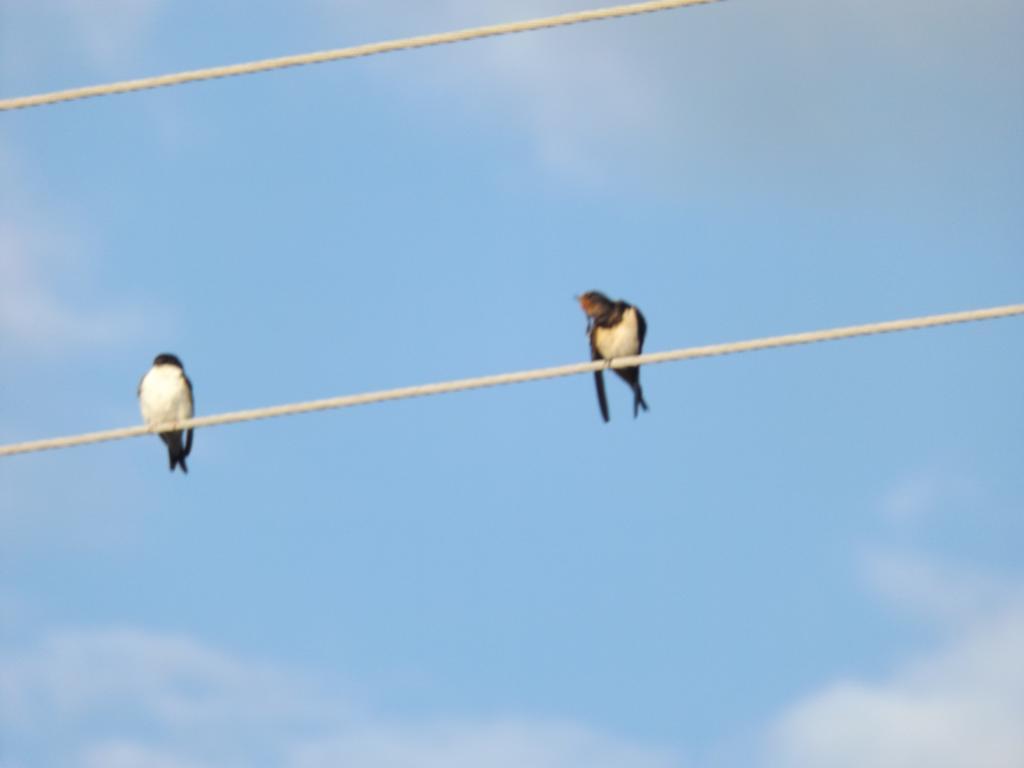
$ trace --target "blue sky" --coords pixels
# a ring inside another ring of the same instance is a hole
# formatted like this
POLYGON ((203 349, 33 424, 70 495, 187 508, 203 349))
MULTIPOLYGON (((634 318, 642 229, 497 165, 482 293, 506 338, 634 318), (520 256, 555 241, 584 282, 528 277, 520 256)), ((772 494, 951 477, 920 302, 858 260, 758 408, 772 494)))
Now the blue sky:
MULTIPOLYGON (((1017 766, 1024 762, 1024 472, 1024 324, 1005 321, 648 368, 641 374, 651 411, 633 421, 627 388, 610 381, 611 424, 602 424, 589 376, 198 431, 187 477, 167 473, 164 447, 155 437, 0 460, 0 767, 208 768, 212 766, 672 766, 1017 766)), ((595 288, 643 308, 650 351, 1022 301, 1024 294, 1024 8, 1012 1, 734 1, 671 13, 17 112, 0 117, 0 442, 137 423, 136 383, 158 351, 177 352, 193 380, 199 414, 584 360, 589 355, 576 293, 595 288)), ((301 0, 293 3, 0 0, 0 93, 9 96, 588 8, 587 2, 301 0)))

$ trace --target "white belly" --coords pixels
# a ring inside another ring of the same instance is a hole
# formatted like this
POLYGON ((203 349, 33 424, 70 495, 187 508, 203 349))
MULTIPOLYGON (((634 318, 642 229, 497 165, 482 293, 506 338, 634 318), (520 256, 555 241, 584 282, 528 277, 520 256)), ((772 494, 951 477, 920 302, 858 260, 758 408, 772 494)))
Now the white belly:
POLYGON ((140 408, 143 419, 147 424, 157 424, 189 418, 194 414, 190 394, 182 372, 179 368, 169 365, 160 365, 153 368, 145 375, 140 386, 140 408))
POLYGON ((640 350, 636 310, 631 307, 625 311, 619 324, 613 328, 606 328, 598 327, 595 331, 594 340, 597 351, 604 359, 608 359, 639 354, 640 350))

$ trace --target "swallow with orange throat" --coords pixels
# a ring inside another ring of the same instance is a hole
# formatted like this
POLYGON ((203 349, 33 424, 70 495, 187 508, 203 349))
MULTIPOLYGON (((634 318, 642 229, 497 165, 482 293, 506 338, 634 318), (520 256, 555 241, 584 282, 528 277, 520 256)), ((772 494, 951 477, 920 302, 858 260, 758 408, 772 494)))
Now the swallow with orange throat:
MULTIPOLYGON (((588 319, 587 332, 590 342, 592 360, 609 360, 641 354, 646 333, 646 321, 639 309, 621 300, 614 301, 598 291, 590 291, 576 297, 588 319)), ((634 419, 638 415, 640 407, 648 411, 648 406, 644 399, 639 379, 639 366, 613 369, 632 389, 634 397, 634 419)), ((606 423, 610 420, 602 370, 594 372, 598 401, 602 417, 606 423)))

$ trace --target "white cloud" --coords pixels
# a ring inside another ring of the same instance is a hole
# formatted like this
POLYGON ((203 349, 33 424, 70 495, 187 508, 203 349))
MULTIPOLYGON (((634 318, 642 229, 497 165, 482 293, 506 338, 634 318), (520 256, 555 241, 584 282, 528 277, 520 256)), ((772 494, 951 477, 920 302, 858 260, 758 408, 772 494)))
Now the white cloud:
POLYGON ((26 756, 8 745, 6 759, 20 760, 26 768, 44 764, 77 764, 85 768, 205 768, 209 766, 282 766, 286 768, 357 765, 369 768, 512 766, 551 768, 587 765, 597 768, 667 768, 680 764, 666 753, 631 745, 575 724, 521 720, 386 723, 358 714, 343 695, 329 694, 300 676, 261 663, 234 658, 185 637, 128 629, 55 633, 28 650, 10 651, 0 657, 0 718, 6 742, 26 749, 26 756), (46 760, 32 762, 40 753, 46 760))
POLYGON ((1022 599, 1021 590, 976 569, 936 563, 934 559, 911 555, 878 552, 870 555, 865 559, 865 575, 869 584, 877 594, 905 613, 917 617, 942 622, 953 627, 964 627, 974 620, 987 616, 1016 599, 1022 599))
POLYGON ((931 768, 1015 768, 1024 764, 1024 633, 1024 605, 1016 605, 976 625, 942 650, 903 666, 888 679, 877 682, 843 681, 833 684, 799 702, 783 716, 773 732, 774 765, 798 768, 806 766, 905 768, 924 766, 931 768))
POLYGON ((31 174, 17 161, 11 148, 0 144, 0 188, 19 190, 19 196, 8 204, 0 215, 0 343, 6 347, 38 353, 103 346, 134 337, 143 331, 142 313, 119 302, 113 306, 104 299, 96 278, 92 255, 95 249, 78 218, 59 205, 43 202, 35 192, 31 174))
POLYGON ((97 64, 108 67, 136 57, 149 41, 149 37, 164 6, 164 0, 56 0, 57 12, 64 17, 87 55, 97 64))
MULTIPOLYGON (((415 66, 391 56, 378 65, 384 70, 401 73, 400 88, 412 83, 417 93, 425 88, 446 94, 444 104, 455 104, 487 121, 500 114, 500 121, 522 127, 532 139, 539 159, 554 170, 587 182, 601 182, 608 176, 607 144, 627 140, 634 146, 642 146, 654 137, 675 105, 668 97, 673 79, 667 72, 652 70, 652 61, 643 53, 651 42, 636 35, 635 19, 628 35, 619 34, 606 23, 586 24, 584 33, 575 28, 501 37, 460 46, 460 50, 438 49, 434 55, 420 53, 415 66)), ((545 2, 538 0, 501 0, 483 5, 472 0, 444 0, 427 5, 397 1, 389 4, 323 0, 310 1, 338 27, 372 29, 371 35, 402 36, 555 15, 595 6, 584 0, 545 2), (382 23, 381 18, 401 18, 402 28, 382 23)))
POLYGON ((106 344, 120 337, 123 331, 132 327, 129 318, 108 312, 82 309, 63 297, 57 287, 57 282, 67 282, 72 273, 83 277, 82 264, 76 264, 72 254, 76 246, 67 239, 42 228, 32 229, 6 216, 0 219, 0 340, 15 345, 33 348, 60 348, 106 344))
POLYGON ((680 765, 678 761, 666 753, 630 746, 577 726, 523 721, 480 722, 410 727, 373 728, 319 743, 305 744, 294 750, 288 763, 289 768, 329 768, 346 765, 361 766, 365 768, 397 768, 408 766, 423 768, 522 768, 558 768, 562 766, 587 766, 591 768, 667 768, 680 765))
POLYGON ((65 632, 48 637, 36 648, 22 654, 9 654, 5 660, 6 672, 0 688, 0 705, 4 722, 40 723, 52 716, 87 720, 106 711, 126 711, 164 729, 253 726, 262 721, 284 722, 313 720, 313 714, 328 710, 310 687, 265 665, 241 662, 182 636, 166 635, 131 629, 117 629, 92 632, 65 632))
POLYGON ((881 511, 885 520, 898 526, 913 527, 954 507, 961 513, 968 507, 979 505, 983 500, 976 483, 957 470, 940 467, 934 467, 913 472, 905 477, 886 492, 881 501, 881 511))
POLYGON ((918 522, 941 501, 941 477, 937 474, 920 472, 905 478, 886 493, 881 502, 882 513, 887 520, 901 524, 918 522))
MULTIPOLYGON (((932 768, 1009 768, 1024 765, 1024 602, 1024 584, 1017 577, 1002 577, 975 564, 954 564, 923 555, 877 549, 863 560, 866 584, 904 620, 926 620, 941 637, 940 645, 901 662, 888 674, 875 679, 839 679, 826 683, 786 709, 768 729, 766 764, 777 768, 831 767, 932 768)), ((885 520, 916 528, 951 509, 983 507, 983 490, 977 480, 959 471, 914 472, 882 497, 880 508, 885 520)))
MULTIPOLYGON (((671 79, 649 70, 650 60, 640 53, 645 44, 634 35, 622 34, 599 22, 580 30, 565 29, 550 33, 543 32, 494 40, 462 55, 473 57, 473 65, 464 69, 474 94, 504 94, 508 110, 522 120, 535 138, 541 159, 547 164, 577 176, 594 178, 608 169, 592 161, 606 143, 626 138, 640 145, 654 138, 670 113, 671 79)), ((490 4, 490 10, 506 20, 546 16, 592 6, 586 3, 509 2, 490 4)), ((467 0, 450 0, 444 5, 449 21, 471 18, 478 4, 467 0)))
POLYGON ((939 647, 903 661, 889 674, 875 680, 841 679, 830 682, 788 708, 769 729, 769 758, 765 764, 781 768, 879 766, 883 768, 908 768, 927 765, 931 768, 1007 768, 1024 765, 1024 617, 1024 585, 968 566, 955 566, 922 556, 886 553, 869 556, 864 566, 868 582, 876 593, 899 610, 901 616, 930 620, 944 637, 939 647))
POLYGON ((213 764, 191 760, 135 743, 123 741, 111 741, 89 747, 80 758, 81 768, 213 768, 213 764))
MULTIPOLYGON (((1007 91, 1020 86, 1020 75, 1006 62, 1019 60, 1013 37, 1000 31, 1020 26, 1021 12, 1010 0, 984 0, 968 5, 950 0, 911 0, 898 4, 860 0, 827 3, 786 0, 780 3, 726 3, 680 9, 645 17, 493 39, 451 48, 384 58, 373 68, 393 73, 400 86, 442 95, 436 105, 458 104, 481 119, 515 126, 531 139, 540 162, 579 181, 618 179, 637 170, 682 181, 699 172, 755 185, 762 176, 780 195, 796 182, 796 175, 895 173, 894 163, 905 163, 918 174, 937 165, 935 156, 972 121, 999 130, 1008 121, 982 113, 957 114, 951 124, 948 103, 960 97, 979 100, 978 82, 998 91, 995 81, 1002 77, 1007 91)), ((308 0, 354 42, 550 15, 609 3, 564 0, 549 2, 442 0, 428 4, 406 0, 308 0)))
POLYGON ((4 8, 5 24, 0 26, 0 64, 8 75, 31 80, 50 73, 71 59, 80 67, 84 66, 100 73, 112 74, 143 56, 166 0, 40 0, 36 2, 7 3, 4 8))
MULTIPOLYGON (((0 654, 0 724, 8 746, 6 758, 27 768, 56 763, 92 768, 225 768, 229 766, 303 768, 356 765, 369 768, 503 766, 668 768, 682 764, 677 754, 620 739, 571 722, 523 718, 453 719, 396 722, 375 718, 353 706, 350 697, 272 665, 231 656, 187 637, 130 629, 57 632, 30 647, 0 654)), ((893 672, 875 679, 840 679, 827 683, 790 706, 769 724, 762 754, 745 762, 780 768, 877 766, 896 768, 915 766, 1008 768, 1024 764, 1024 604, 1021 590, 979 574, 958 572, 919 560, 890 557, 879 569, 875 582, 913 607, 950 617, 943 646, 899 664, 893 672), (951 608, 935 596, 954 587, 957 594, 951 608), (907 590, 885 586, 885 579, 912 584, 907 590)))

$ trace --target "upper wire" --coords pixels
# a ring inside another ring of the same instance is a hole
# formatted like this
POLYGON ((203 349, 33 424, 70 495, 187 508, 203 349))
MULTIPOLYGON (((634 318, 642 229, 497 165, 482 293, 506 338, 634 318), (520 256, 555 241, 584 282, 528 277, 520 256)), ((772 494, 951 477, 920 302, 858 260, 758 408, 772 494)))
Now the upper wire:
POLYGON ((0 100, 0 111, 22 109, 81 99, 143 90, 306 65, 361 57, 410 49, 461 42, 483 38, 545 29, 587 22, 619 18, 721 1, 717 0, 654 0, 646 2, 575 12, 523 21, 496 24, 311 53, 291 55, 231 65, 226 65, 143 78, 0 100))

